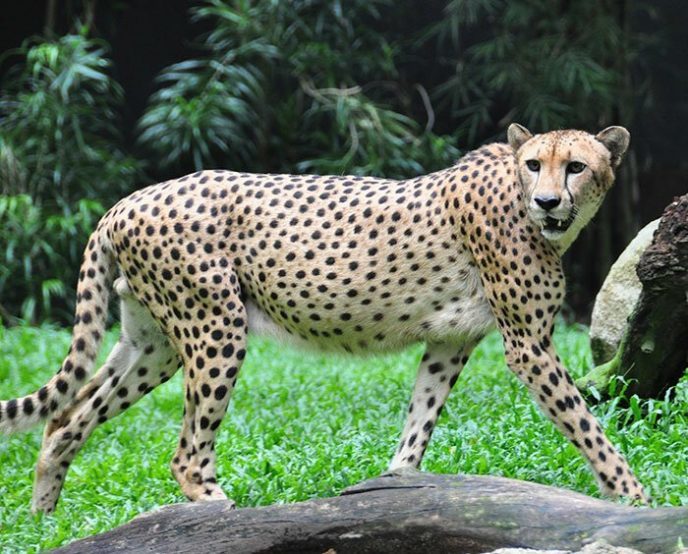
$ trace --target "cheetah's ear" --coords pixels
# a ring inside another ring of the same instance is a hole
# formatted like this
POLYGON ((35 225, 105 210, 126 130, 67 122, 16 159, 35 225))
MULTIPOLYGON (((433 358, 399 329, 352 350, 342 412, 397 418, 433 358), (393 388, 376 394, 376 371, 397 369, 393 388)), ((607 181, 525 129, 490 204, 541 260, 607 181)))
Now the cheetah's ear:
POLYGON ((608 149, 611 154, 611 162, 613 167, 617 167, 620 163, 624 154, 629 146, 630 140, 630 133, 624 127, 618 126, 610 126, 598 133, 595 138, 603 144, 608 149))
POLYGON ((516 123, 512 123, 508 128, 507 133, 508 142, 514 151, 515 152, 528 140, 533 136, 531 132, 527 129, 521 125, 516 123))

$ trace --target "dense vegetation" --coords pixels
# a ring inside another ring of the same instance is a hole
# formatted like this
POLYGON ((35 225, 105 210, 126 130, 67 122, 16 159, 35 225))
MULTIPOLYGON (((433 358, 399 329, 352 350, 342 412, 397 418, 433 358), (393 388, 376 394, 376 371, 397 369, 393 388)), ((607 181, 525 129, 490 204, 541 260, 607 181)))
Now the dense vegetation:
MULTIPOLYGON (((384 471, 393 453, 402 425, 420 352, 416 347, 398 355, 361 359, 339 359, 294 351, 265 340, 253 340, 226 418, 218 434, 218 469, 221 486, 242 508, 335 495, 343 488, 384 471)), ((0 441, 0 551, 14 552, 37 551, 114 527, 154 507, 184 500, 167 467, 177 442, 182 410, 181 381, 178 375, 121 416, 97 429, 71 468, 55 515, 31 517, 29 510, 33 467, 42 436, 39 430, 0 441)), ((515 376, 506 369, 500 339, 495 333, 486 338, 473 354, 443 412, 422 467, 432 472, 500 475, 559 486, 598 496, 598 489, 583 459, 539 411, 515 376)), ((681 505, 688 502, 688 443, 688 381, 679 383, 674 400, 640 402, 634 397, 624 409, 618 399, 596 405, 594 411, 650 492, 655 505, 681 505)), ((45 381, 59 365, 69 342, 69 333, 46 326, 39 328, 18 327, 0 332, 0 398, 30 392, 45 381)), ((590 364, 586 328, 560 326, 554 340, 565 364, 579 377, 590 364)), ((107 347, 116 339, 116 331, 107 335, 107 347)))
MULTIPOLYGON (((279 172, 358 173, 401 178, 447 166, 461 153, 487 140, 501 139, 505 125, 514 119, 538 131, 563 126, 595 130, 613 122, 631 125, 652 100, 643 57, 653 46, 637 21, 657 17, 649 2, 453 0, 427 2, 421 10, 416 3, 376 0, 276 2, 272 0, 196 0, 189 14, 199 34, 187 57, 160 71, 156 87, 134 129, 122 130, 124 96, 106 39, 117 9, 137 10, 125 2, 108 5, 88 0, 71 0, 56 14, 56 2, 48 3, 44 36, 31 38, 0 60, 6 68, 0 99, 0 317, 6 321, 69 321, 81 249, 96 218, 123 194, 152 181, 203 167, 279 172)), ((621 176, 618 190, 608 202, 599 225, 581 240, 583 249, 594 246, 598 263, 573 267, 576 278, 591 274, 593 291, 613 257, 638 227, 636 157, 632 152, 621 176)))

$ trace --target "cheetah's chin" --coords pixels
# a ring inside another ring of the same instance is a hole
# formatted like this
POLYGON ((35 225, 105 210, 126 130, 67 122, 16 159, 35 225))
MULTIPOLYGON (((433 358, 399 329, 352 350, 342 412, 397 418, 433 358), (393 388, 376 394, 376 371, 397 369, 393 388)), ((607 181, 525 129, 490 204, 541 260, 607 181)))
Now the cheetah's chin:
POLYGON ((543 228, 541 231, 542 236, 544 236, 547 240, 551 241, 555 241, 560 239, 564 234, 564 232, 563 231, 553 230, 548 230, 543 228))

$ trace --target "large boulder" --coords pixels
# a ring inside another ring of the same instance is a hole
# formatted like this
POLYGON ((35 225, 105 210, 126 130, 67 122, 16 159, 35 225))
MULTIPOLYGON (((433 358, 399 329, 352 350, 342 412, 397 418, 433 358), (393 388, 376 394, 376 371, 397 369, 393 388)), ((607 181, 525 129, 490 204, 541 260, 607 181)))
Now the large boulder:
POLYGON ((650 244, 660 220, 656 219, 645 226, 630 243, 611 268, 596 298, 592 314, 590 333, 591 346, 594 363, 599 365, 608 361, 613 357, 617 350, 629 317, 635 306, 641 291, 641 285, 636 272, 636 266, 641 255, 650 244))

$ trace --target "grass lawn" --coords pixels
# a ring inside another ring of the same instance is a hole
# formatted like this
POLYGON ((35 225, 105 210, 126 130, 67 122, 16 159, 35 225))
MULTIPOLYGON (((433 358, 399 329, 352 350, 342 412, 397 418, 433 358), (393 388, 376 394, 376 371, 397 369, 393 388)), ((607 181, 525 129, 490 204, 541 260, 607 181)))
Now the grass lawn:
MULTIPOLYGON (((342 488, 385 471, 398 440, 421 351, 417 346, 397 355, 359 359, 298 352, 262 339, 254 339, 217 442, 219 479, 225 491, 242 507, 292 502, 337 494, 342 488)), ((177 441, 182 409, 180 374, 119 417, 99 427, 72 465, 56 512, 50 516, 32 516, 29 510, 34 465, 41 438, 41 429, 0 439, 0 552, 34 552, 113 528, 157 506, 184 500, 167 467, 177 441)), ((515 377, 506 369, 500 339, 495 333, 486 338, 472 356, 443 412, 422 466, 425 471, 500 475, 554 485, 596 496, 599 492, 582 458, 539 412, 515 377)), ((688 505, 688 380, 679 385, 674 401, 631 402, 624 410, 614 400, 593 408, 613 441, 620 447, 658 505, 688 505)), ((0 399, 32 392, 57 369, 69 345, 69 332, 48 327, 0 329, 0 399)), ((591 365, 585 327, 560 325, 555 338, 561 356, 576 378, 591 365)), ((109 332, 106 343, 108 350, 116 338, 116 332, 109 332)))

